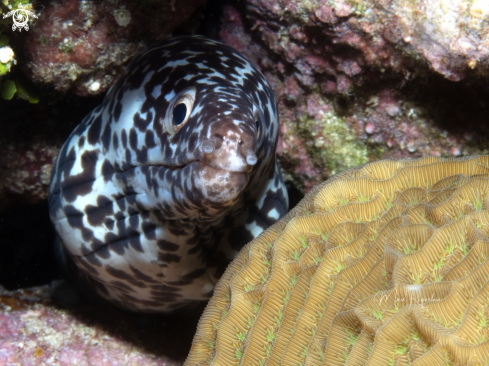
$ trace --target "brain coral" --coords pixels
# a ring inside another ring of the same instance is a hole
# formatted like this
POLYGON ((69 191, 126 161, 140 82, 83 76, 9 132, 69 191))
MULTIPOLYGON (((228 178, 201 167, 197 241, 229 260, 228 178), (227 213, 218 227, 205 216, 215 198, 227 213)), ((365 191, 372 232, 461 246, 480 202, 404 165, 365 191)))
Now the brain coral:
POLYGON ((396 365, 489 365, 489 359, 489 223, 489 155, 459 159, 424 158, 418 160, 378 161, 345 171, 318 186, 289 214, 245 247, 229 267, 220 281, 200 321, 186 365, 396 365))

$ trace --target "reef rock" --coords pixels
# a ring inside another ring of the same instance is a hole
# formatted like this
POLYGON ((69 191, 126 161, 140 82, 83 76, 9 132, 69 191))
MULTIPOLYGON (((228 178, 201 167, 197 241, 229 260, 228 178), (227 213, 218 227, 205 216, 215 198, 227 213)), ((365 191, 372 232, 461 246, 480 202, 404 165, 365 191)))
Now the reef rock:
POLYGON ((265 74, 275 91, 281 114, 281 133, 278 152, 287 179, 306 192, 332 175, 358 165, 383 158, 401 158, 431 156, 452 157, 487 153, 487 101, 489 94, 485 84, 476 81, 479 76, 485 77, 488 73, 485 61, 488 57, 486 24, 482 20, 487 9, 479 2, 470 3, 346 1, 249 0, 242 16, 235 8, 227 7, 220 37, 255 62, 265 74))
POLYGON ((441 0, 427 1, 337 0, 313 0, 309 1, 293 0, 248 0, 249 8, 255 26, 259 28, 268 45, 275 51, 285 56, 288 61, 300 66, 304 81, 308 74, 320 73, 335 77, 338 91, 346 87, 356 76, 365 72, 368 66, 410 73, 416 64, 426 63, 434 71, 453 81, 461 81, 471 70, 480 75, 488 76, 489 46, 489 24, 485 21, 489 14, 489 7, 484 0, 468 2, 462 0, 448 1, 441 0), (340 45, 347 46, 346 52, 340 54, 330 51, 340 45), (345 82, 338 79, 350 80, 345 82))
POLYGON ((316 187, 285 217, 245 247, 223 275, 200 321, 186 365, 378 365, 487 365, 489 346, 489 283, 489 155, 449 160, 431 157, 414 160, 383 160, 345 171, 316 187))
POLYGON ((0 286, 0 365, 16 365, 31 366, 46 365, 69 366, 178 366, 182 365, 182 358, 186 355, 199 313, 190 311, 184 314, 173 314, 171 318, 130 313, 101 303, 87 304, 78 304, 65 295, 60 295, 60 288, 67 288, 61 281, 55 281, 49 285, 10 291, 0 286), (51 299, 63 296, 64 302, 73 305, 69 310, 61 308, 51 299))
POLYGON ((17 201, 31 204, 36 203, 47 198, 47 188, 50 182, 52 168, 57 155, 59 148, 39 141, 28 144, 13 143, 4 141, 0 149, 0 173, 2 178, 0 180, 0 195, 1 199, 0 208, 0 212, 13 203, 17 201))
POLYGON ((194 0, 182 2, 170 0, 136 2, 130 1, 111 1, 99 2, 74 0, 59 2, 51 2, 41 12, 38 19, 32 26, 23 48, 28 61, 25 65, 33 81, 54 86, 58 90, 63 92, 70 91, 82 96, 104 93, 118 77, 123 68, 131 58, 146 48, 151 44, 171 36, 174 30, 188 20, 197 8, 205 4, 205 0, 194 0))

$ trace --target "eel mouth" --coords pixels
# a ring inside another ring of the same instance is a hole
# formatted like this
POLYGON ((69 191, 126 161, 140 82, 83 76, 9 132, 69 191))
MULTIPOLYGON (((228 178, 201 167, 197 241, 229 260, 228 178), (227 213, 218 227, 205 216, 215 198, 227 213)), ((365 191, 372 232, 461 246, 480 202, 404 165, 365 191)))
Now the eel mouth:
MULTIPOLYGON (((189 168, 193 170, 193 187, 196 188, 205 202, 219 205, 223 207, 227 207, 233 205, 243 192, 249 180, 251 171, 254 166, 247 166, 246 170, 237 170, 226 169, 208 162, 198 159, 194 159, 184 164, 176 166, 160 165, 156 165, 167 169, 174 170, 189 168)), ((89 258, 99 252, 108 250, 110 246, 116 245, 126 242, 130 244, 134 236, 139 236, 140 233, 123 237, 116 237, 111 241, 99 246, 80 255, 73 255, 74 257, 85 258, 89 258)), ((124 216, 123 220, 130 216, 124 216)))
POLYGON ((241 174, 245 175, 250 173, 254 166, 246 166, 239 169, 233 169, 232 167, 228 168, 227 167, 223 167, 219 164, 215 164, 215 163, 199 159, 194 159, 180 165, 171 166, 163 164, 156 164, 153 166, 158 166, 167 169, 172 170, 176 170, 183 169, 190 166, 194 164, 200 164, 206 168, 210 168, 219 171, 232 174, 241 174))
POLYGON ((215 170, 234 174, 241 174, 245 175, 250 173, 253 168, 253 166, 245 165, 236 167, 231 165, 227 166, 222 166, 222 164, 217 163, 217 164, 211 161, 199 160, 196 161, 200 163, 204 166, 215 170))
POLYGON ((226 207, 233 205, 239 198, 245 189, 249 181, 251 174, 251 170, 237 171, 233 169, 226 169, 219 166, 215 166, 204 161, 197 161, 193 167, 192 185, 196 192, 200 192, 201 197, 205 202, 217 204, 226 207))

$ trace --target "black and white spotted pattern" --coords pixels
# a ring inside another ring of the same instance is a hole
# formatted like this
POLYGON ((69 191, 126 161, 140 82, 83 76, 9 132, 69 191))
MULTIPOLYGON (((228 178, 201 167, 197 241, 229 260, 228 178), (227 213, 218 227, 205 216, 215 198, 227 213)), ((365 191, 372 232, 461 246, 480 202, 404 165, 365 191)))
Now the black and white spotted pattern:
POLYGON ((172 39, 137 56, 107 94, 102 104, 90 113, 72 133, 61 149, 54 168, 49 192, 50 216, 59 237, 71 257, 98 293, 121 307, 139 311, 169 311, 194 301, 209 299, 219 275, 241 247, 283 216, 288 208, 288 197, 275 155, 279 127, 277 105, 272 90, 262 74, 238 52, 225 44, 199 36, 184 36, 172 39))

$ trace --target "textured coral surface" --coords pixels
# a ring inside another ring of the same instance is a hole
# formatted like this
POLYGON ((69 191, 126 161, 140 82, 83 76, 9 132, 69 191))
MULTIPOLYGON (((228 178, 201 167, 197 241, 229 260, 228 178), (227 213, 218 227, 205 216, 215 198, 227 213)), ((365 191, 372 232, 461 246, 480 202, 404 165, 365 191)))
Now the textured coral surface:
POLYGON ((245 247, 224 274, 200 322, 186 365, 417 365, 486 365, 489 361, 489 283, 489 162, 489 155, 458 159, 425 158, 416 160, 379 161, 343 172, 314 189, 283 219, 245 247))

